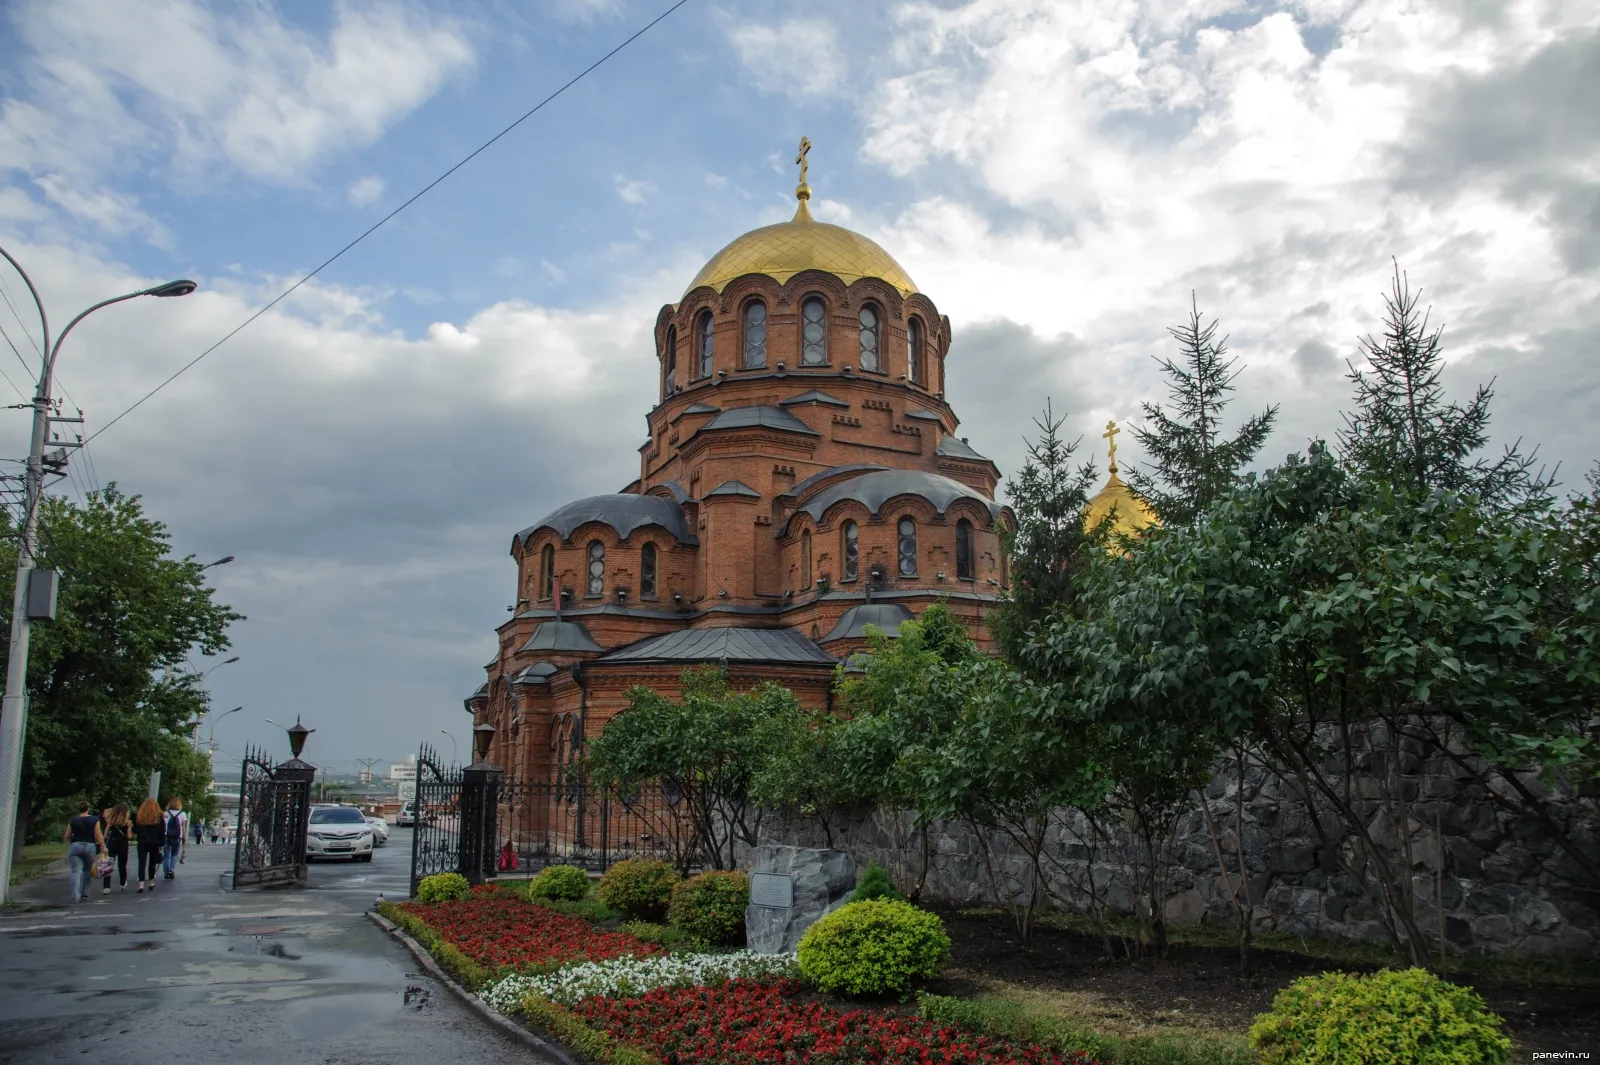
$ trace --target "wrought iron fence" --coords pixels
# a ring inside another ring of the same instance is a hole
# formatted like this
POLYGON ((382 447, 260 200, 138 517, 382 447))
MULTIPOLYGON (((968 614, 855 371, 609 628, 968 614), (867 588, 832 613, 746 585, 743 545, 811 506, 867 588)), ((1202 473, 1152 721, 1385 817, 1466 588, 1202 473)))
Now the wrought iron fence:
POLYGON ((412 895, 423 877, 444 872, 467 872, 462 866, 460 819, 462 783, 462 770, 458 767, 442 767, 433 749, 425 743, 420 749, 417 762, 411 884, 412 895))
POLYGON ((263 750, 247 747, 243 761, 233 877, 234 887, 303 880, 306 874, 305 849, 313 768, 297 759, 274 767, 263 750))

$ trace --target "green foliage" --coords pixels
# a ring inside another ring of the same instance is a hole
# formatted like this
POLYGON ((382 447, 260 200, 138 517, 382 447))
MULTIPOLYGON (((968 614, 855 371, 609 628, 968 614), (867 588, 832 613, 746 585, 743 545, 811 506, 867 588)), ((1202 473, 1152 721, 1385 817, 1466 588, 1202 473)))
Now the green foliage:
POLYGON ((876 861, 870 861, 850 898, 850 902, 859 902, 877 899, 885 899, 893 901, 904 901, 904 897, 895 885, 887 869, 876 861))
POLYGON ((611 865, 594 888, 595 895, 609 907, 634 917, 657 921, 665 917, 671 900, 672 889, 681 879, 679 873, 668 862, 649 859, 626 859, 611 865))
POLYGON ((529 900, 534 904, 555 912, 577 917, 596 923, 601 923, 617 920, 625 916, 622 912, 611 907, 592 894, 580 900, 549 899, 529 896, 529 900))
POLYGON ((1355 411, 1345 415, 1346 426, 1338 438, 1345 462, 1359 475, 1417 497, 1438 490, 1473 495, 1493 507, 1542 509, 1551 500, 1552 477, 1533 473, 1534 455, 1523 456, 1515 445, 1493 460, 1477 455, 1488 442, 1489 405, 1493 395, 1492 387, 1479 385, 1472 400, 1464 405, 1447 400, 1442 382, 1442 327, 1429 331, 1428 313, 1420 309, 1420 292, 1413 293, 1396 262, 1390 294, 1386 295, 1383 337, 1362 339, 1366 365, 1350 370, 1349 377, 1355 388, 1355 411))
POLYGON ((709 946, 707 942, 677 927, 645 921, 630 920, 621 923, 620 931, 633 936, 643 942, 661 945, 670 950, 688 949, 693 950, 701 950, 709 946))
POLYGON ((1247 419, 1231 440, 1223 438, 1219 419, 1238 374, 1232 359, 1226 359, 1226 338, 1216 339, 1217 320, 1203 325, 1197 306, 1192 302, 1190 319, 1185 325, 1167 330, 1180 345, 1181 364, 1170 358, 1159 360, 1166 375, 1171 413, 1158 404, 1142 403, 1146 426, 1134 428, 1134 435, 1148 457, 1148 468, 1130 470, 1129 482, 1149 502, 1166 525, 1191 525, 1209 506, 1228 493, 1269 436, 1279 408, 1275 405, 1247 419))
POLYGON ((1504 1065, 1512 1046, 1501 1021, 1472 990, 1449 983, 1422 969, 1401 970, 1383 970, 1373 974, 1328 973, 1299 979, 1277 994, 1270 1012, 1260 1015, 1250 1031, 1250 1041, 1261 1053, 1262 1065, 1504 1065))
POLYGON ((379 904, 377 908, 379 914, 404 931, 470 991, 476 991, 497 977, 495 973, 480 965, 447 941, 423 920, 394 903, 385 901, 379 904))
POLYGON ((763 755, 751 779, 749 793, 752 801, 764 808, 786 810, 816 819, 832 846, 832 822, 840 812, 860 802, 845 743, 849 725, 844 719, 828 712, 802 709, 795 713, 777 715, 762 727, 763 755))
MULTIPOLYGON (((151 768, 182 772, 172 740, 186 736, 208 705, 199 674, 187 664, 191 650, 209 656, 227 648, 226 626, 242 617, 215 601, 194 558, 173 559, 166 527, 146 515, 139 500, 109 485, 79 505, 59 496, 46 498, 40 510, 40 567, 63 571, 55 621, 33 626, 28 673, 29 718, 21 788, 21 814, 30 821, 51 798, 83 793, 97 809, 143 797, 151 768)), ((16 558, 15 536, 0 539, 0 622, 9 627, 16 558)), ((197 787, 184 801, 197 801, 205 792, 197 787)))
POLYGON ((195 750, 183 738, 176 736, 162 736, 158 743, 159 756, 157 765, 162 773, 159 799, 164 807, 169 798, 180 798, 191 819, 211 820, 220 815, 220 805, 215 795, 211 794, 212 772, 210 757, 207 753, 195 750))
POLYGON ((1255 1065, 1259 1058, 1253 1051, 1224 1037, 1212 1039, 1158 1035, 1125 1038, 1097 1033, 1086 1027, 1060 1018, 1033 1015, 1019 1002, 997 997, 966 999, 917 992, 918 1014, 927 1020, 1017 1042, 1045 1046, 1070 1055, 1076 1053, 1104 1065, 1255 1065))
POLYGON ((749 903, 749 882, 746 874, 738 871, 709 871, 682 881, 672 888, 669 915, 670 923, 692 937, 712 945, 733 945, 743 941, 746 913, 749 903))
POLYGON ((535 993, 529 993, 520 1003, 520 1012, 524 1021, 577 1053, 580 1059, 590 1065, 660 1065, 659 1059, 591 1026, 574 1013, 535 993))
POLYGON ((466 899, 470 894, 470 885, 466 878, 458 873, 449 872, 435 874, 422 878, 417 885, 416 900, 422 903, 431 903, 466 899))
POLYGON ((1015 660, 1031 630, 1062 608, 1071 609, 1076 599, 1077 572, 1088 556, 1101 550, 1099 533, 1084 528, 1084 512, 1099 473, 1091 462, 1072 470, 1071 463, 1079 442, 1066 442, 1060 433, 1066 417, 1055 418, 1048 403, 1042 417, 1034 420, 1040 431, 1039 439, 1028 442, 1025 464, 1007 486, 1015 518, 1015 529, 1002 531, 1002 549, 1008 561, 1009 597, 985 621, 1007 659, 1015 660))
POLYGON ((531 879, 528 885, 528 894, 533 899, 554 899, 577 901, 586 897, 590 889, 590 882, 587 873, 579 867, 567 865, 548 866, 531 879))
POLYGON ((918 982, 935 977, 949 954, 951 943, 938 916, 900 901, 875 900, 849 903, 818 920, 804 933, 798 947, 798 967, 803 976, 823 991, 857 996, 905 992, 918 982))
POLYGON ((658 780, 680 791, 695 834, 714 867, 732 869, 735 842, 755 845, 760 812, 751 799, 752 782, 766 756, 768 736, 803 713, 792 692, 770 682, 748 692, 730 691, 725 674, 715 668, 698 668, 683 673, 680 700, 674 701, 642 685, 628 690, 628 708, 611 718, 600 736, 589 745, 588 768, 592 781, 628 791, 658 780))

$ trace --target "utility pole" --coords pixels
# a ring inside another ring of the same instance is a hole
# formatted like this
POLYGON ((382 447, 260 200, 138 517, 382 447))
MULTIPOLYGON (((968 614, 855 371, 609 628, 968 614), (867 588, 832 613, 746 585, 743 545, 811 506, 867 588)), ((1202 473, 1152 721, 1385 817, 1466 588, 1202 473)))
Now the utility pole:
POLYGON ((364 767, 360 776, 362 787, 363 806, 370 805, 370 788, 372 777, 372 766, 380 760, 373 758, 363 758, 355 760, 364 767))
POLYGON ((98 302, 74 317, 51 345, 47 315, 37 289, 21 265, 1 247, 0 253, 23 278, 38 310, 42 336, 40 373, 33 403, 33 422, 25 478, 24 511, 18 549, 5 688, 0 705, 0 903, 9 899, 11 870, 18 833, 21 773, 26 735, 27 699, 27 668, 31 620, 54 618, 54 573, 34 587, 38 519, 47 467, 54 473, 66 469, 66 448, 81 446, 81 438, 75 443, 49 439, 52 423, 83 420, 56 417, 52 396, 53 370, 62 342, 78 322, 101 307, 142 296, 170 297, 191 294, 198 286, 188 279, 175 281, 98 302), (56 450, 46 454, 46 442, 58 445, 56 450))

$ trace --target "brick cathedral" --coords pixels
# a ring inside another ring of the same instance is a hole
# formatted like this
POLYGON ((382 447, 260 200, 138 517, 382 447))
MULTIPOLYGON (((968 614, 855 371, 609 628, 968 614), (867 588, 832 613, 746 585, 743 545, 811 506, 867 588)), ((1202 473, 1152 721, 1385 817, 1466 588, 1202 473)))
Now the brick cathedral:
MULTIPOLYGON (((993 499, 1000 471, 962 437, 945 386, 951 324, 890 254, 868 238, 811 217, 803 140, 794 219, 745 233, 720 251, 693 278, 679 302, 662 307, 654 329, 660 401, 650 412, 638 479, 619 492, 574 500, 515 535, 510 551, 518 566, 515 615, 498 629, 499 651, 466 709, 496 727, 490 758, 516 777, 539 779, 577 758, 584 738, 597 735, 637 683, 673 693, 685 668, 706 663, 723 666, 737 687, 777 680, 809 705, 827 706, 835 665, 863 647, 869 623, 891 634, 935 601, 945 601, 983 647, 991 644, 983 622, 1007 583, 999 533, 1011 515, 993 499)), ((1128 496, 1112 465, 1111 482, 1096 501, 1103 511, 1128 496)))

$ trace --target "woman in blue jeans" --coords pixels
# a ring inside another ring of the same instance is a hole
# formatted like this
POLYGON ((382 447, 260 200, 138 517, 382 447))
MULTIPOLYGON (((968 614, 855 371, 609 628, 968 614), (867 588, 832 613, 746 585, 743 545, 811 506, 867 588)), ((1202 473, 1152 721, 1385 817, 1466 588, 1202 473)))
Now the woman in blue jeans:
POLYGON ((89 813, 89 802, 79 802, 77 815, 70 820, 62 838, 68 843, 68 865, 69 887, 72 901, 88 902, 95 860, 104 850, 104 839, 99 817, 89 813))

